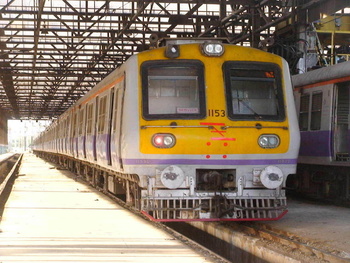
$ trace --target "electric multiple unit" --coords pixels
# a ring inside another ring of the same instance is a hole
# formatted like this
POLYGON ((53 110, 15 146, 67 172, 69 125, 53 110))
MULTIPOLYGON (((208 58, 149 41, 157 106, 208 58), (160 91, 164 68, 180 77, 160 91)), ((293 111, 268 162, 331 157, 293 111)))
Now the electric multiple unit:
POLYGON ((308 73, 293 76, 293 83, 295 87, 295 95, 301 133, 301 143, 298 170, 298 176, 293 176, 290 185, 300 193, 316 198, 326 199, 340 203, 345 203, 349 204, 350 198, 350 178, 349 174, 350 158, 349 108, 350 100, 349 92, 350 86, 350 62, 344 62, 335 65, 307 72, 308 73))
POLYGON ((104 79, 54 122, 34 143, 35 152, 52 158, 81 175, 93 184, 121 198, 153 219, 158 221, 219 220, 272 220, 280 218, 287 212, 285 188, 287 176, 296 172, 297 157, 299 148, 299 131, 288 65, 281 57, 252 48, 223 44, 219 41, 189 41, 171 40, 164 46, 134 55, 104 79))

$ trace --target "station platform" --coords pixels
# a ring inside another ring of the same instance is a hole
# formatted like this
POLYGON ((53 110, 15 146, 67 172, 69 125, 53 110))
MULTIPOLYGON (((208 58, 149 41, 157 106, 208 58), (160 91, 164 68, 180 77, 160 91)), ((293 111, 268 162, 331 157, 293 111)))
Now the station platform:
POLYGON ((15 153, 2 153, 4 154, 0 154, 0 163, 1 163, 12 157, 14 154, 15 153))
POLYGON ((159 262, 163 263, 180 262, 213 262, 213 259, 196 251, 185 243, 177 239, 151 222, 147 221, 118 205, 94 189, 85 184, 74 180, 74 176, 69 171, 59 170, 49 163, 31 154, 26 154, 23 159, 21 168, 3 212, 0 224, 0 262, 129 262, 159 262))

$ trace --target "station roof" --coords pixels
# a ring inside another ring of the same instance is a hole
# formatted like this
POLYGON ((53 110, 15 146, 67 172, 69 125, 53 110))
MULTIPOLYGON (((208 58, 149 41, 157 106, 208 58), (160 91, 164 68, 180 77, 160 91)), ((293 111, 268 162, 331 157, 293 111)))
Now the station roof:
POLYGON ((0 9, 0 109, 6 112, 11 119, 53 119, 61 114, 109 73, 124 62, 131 55, 148 48, 150 37, 225 37, 231 43, 258 47, 260 41, 274 36, 277 26, 283 23, 293 25, 297 17, 309 21, 314 21, 319 18, 321 13, 331 13, 350 5, 348 0, 193 0, 117 1, 113 0, 3 0, 0 9))

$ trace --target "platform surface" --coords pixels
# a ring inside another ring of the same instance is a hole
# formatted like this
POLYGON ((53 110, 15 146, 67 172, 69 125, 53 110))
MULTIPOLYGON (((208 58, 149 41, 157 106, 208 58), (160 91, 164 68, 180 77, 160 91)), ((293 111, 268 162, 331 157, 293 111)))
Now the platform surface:
POLYGON ((0 154, 0 163, 7 160, 8 159, 14 155, 16 154, 14 153, 2 153, 4 154, 0 154))
POLYGON ((0 225, 0 263, 11 262, 143 262, 180 263, 211 262, 209 258, 204 257, 182 242, 175 239, 165 231, 157 228, 153 224, 122 208, 100 193, 86 185, 75 181, 70 172, 56 169, 52 164, 47 163, 31 154, 25 154, 19 176, 16 181, 5 208, 0 225))

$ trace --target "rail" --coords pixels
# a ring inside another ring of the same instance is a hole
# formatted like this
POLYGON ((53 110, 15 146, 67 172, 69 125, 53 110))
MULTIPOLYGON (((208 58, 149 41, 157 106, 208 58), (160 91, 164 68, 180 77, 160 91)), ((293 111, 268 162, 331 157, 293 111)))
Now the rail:
POLYGON ((17 159, 15 163, 12 167, 8 174, 6 175, 5 179, 1 182, 0 187, 0 199, 3 199, 3 197, 5 190, 9 186, 9 182, 11 182, 14 177, 17 173, 20 166, 21 161, 22 161, 23 154, 15 154, 11 156, 9 156, 9 158, 4 159, 0 162, 6 162, 10 161, 12 157, 16 157, 17 159))
POLYGON ((349 255, 335 249, 322 247, 322 242, 313 242, 291 233, 276 230, 267 226, 263 223, 249 222, 242 222, 238 223, 228 222, 196 222, 184 223, 166 223, 168 227, 207 248, 211 248, 211 251, 232 262, 319 262, 346 263, 350 262, 349 255))

